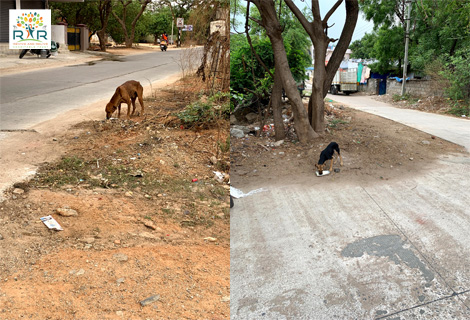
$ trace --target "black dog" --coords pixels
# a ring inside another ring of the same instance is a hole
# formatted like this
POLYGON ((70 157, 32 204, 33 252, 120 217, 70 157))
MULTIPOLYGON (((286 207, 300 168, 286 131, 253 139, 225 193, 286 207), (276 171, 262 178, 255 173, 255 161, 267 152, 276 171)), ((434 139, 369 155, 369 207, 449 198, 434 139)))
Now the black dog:
POLYGON ((324 169, 326 165, 325 163, 327 160, 331 160, 330 167, 329 171, 331 172, 333 167, 333 162, 334 162, 333 158, 334 152, 335 150, 337 153, 337 159, 339 156, 340 160, 340 165, 343 166, 343 161, 340 152, 339 146, 336 142, 332 142, 321 152, 320 157, 318 164, 315 164, 315 167, 318 169, 319 175, 322 175, 324 169))

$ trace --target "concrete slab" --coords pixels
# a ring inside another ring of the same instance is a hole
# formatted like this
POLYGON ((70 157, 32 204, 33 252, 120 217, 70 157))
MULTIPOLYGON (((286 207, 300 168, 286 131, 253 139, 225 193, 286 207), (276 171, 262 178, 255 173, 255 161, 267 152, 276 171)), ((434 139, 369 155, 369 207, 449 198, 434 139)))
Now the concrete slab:
POLYGON ((268 191, 237 200, 231 212, 231 319, 373 319, 385 316, 394 319, 465 319, 469 311, 468 300, 454 299, 453 295, 460 294, 470 288, 470 242, 466 236, 470 227, 470 196, 470 160, 467 156, 442 159, 441 169, 416 177, 393 182, 380 182, 368 185, 336 185, 332 191, 316 185, 262 186, 268 191))
POLYGON ((470 319, 470 311, 462 302, 459 298, 454 296, 415 306, 415 307, 392 314, 377 314, 376 320, 399 320, 422 319, 437 319, 441 320, 470 319))

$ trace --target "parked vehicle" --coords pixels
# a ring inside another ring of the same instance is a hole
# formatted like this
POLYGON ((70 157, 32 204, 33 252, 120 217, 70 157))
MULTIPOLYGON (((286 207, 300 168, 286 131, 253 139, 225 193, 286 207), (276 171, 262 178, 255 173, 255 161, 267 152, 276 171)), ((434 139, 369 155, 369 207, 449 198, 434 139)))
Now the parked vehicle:
POLYGON ((341 70, 337 71, 333 80, 330 87, 330 92, 335 95, 341 92, 347 95, 354 92, 358 92, 357 77, 357 69, 349 69, 345 71, 341 70))
POLYGON ((31 53, 35 54, 39 57, 44 58, 49 58, 53 53, 58 51, 59 47, 59 43, 54 42, 56 41, 51 41, 51 49, 23 49, 20 53, 19 58, 22 59, 28 51, 31 51, 31 53))
POLYGON ((160 43, 161 52, 162 51, 166 51, 167 49, 167 45, 168 45, 166 40, 162 40, 160 43))

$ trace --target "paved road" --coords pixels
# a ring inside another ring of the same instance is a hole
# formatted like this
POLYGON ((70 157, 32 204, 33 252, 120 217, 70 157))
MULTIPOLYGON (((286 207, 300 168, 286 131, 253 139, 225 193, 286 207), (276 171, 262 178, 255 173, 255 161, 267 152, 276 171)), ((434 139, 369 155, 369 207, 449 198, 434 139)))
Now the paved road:
MULTIPOLYGON (((432 171, 410 178, 364 184, 359 182, 346 185, 334 180, 313 180, 307 184, 271 185, 258 185, 252 188, 263 188, 267 190, 237 200, 231 211, 231 319, 307 319, 312 320, 347 319, 470 319, 470 195, 470 156, 444 156, 432 171)), ((241 186, 235 186, 246 193, 250 191, 241 186)), ((393 117, 403 111, 396 108, 393 117)), ((457 131, 462 128, 450 127, 457 131)))
POLYGON ((353 95, 348 96, 344 95, 334 95, 328 94, 327 98, 344 103, 353 108, 380 116, 404 124, 463 146, 470 152, 470 120, 436 114, 420 112, 420 111, 408 109, 399 109, 385 103, 375 100, 369 96, 353 95))
POLYGON ((177 61, 181 50, 173 50, 166 52, 156 51, 152 53, 122 57, 117 61, 99 61, 95 63, 52 69, 41 70, 0 77, 0 130, 9 130, 27 129, 36 124, 54 117, 63 112, 106 99, 110 99, 117 86, 128 80, 136 80, 141 82, 144 87, 150 84, 180 71, 177 61))

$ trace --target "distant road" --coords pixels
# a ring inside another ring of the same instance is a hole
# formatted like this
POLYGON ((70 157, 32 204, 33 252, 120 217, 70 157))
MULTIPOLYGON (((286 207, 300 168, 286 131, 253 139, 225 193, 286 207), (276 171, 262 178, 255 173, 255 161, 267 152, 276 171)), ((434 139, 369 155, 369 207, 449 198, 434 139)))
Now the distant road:
POLYGON ((334 95, 328 94, 327 98, 343 103, 352 108, 370 113, 395 121, 441 138, 459 145, 464 146, 470 153, 470 120, 437 114, 429 113, 408 109, 396 108, 389 104, 374 100, 372 97, 360 95, 334 95))
POLYGON ((154 82, 180 72, 177 60, 180 54, 180 50, 173 50, 165 52, 156 51, 151 53, 119 57, 119 61, 97 61, 92 63, 51 69, 47 69, 4 76, 0 77, 0 130, 25 130, 37 124, 50 119, 64 112, 102 100, 110 99, 117 86, 128 80, 136 80, 141 82, 144 87, 154 82))

